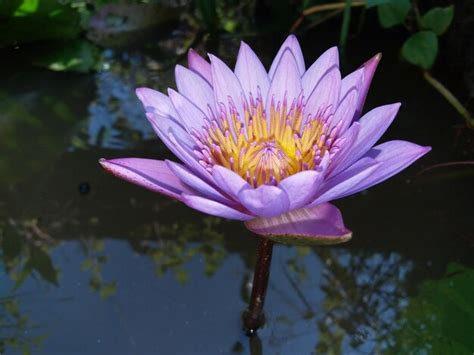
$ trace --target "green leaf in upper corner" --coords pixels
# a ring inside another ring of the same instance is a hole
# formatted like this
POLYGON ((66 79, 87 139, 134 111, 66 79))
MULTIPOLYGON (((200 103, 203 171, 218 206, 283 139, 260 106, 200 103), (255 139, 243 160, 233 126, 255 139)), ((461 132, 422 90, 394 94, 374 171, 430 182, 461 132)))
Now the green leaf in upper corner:
POLYGON ((438 7, 434 8, 425 13, 421 19, 421 24, 424 29, 430 30, 439 35, 443 34, 447 30, 451 23, 454 15, 454 6, 452 5, 444 8, 438 7))
POLYGON ((55 45, 32 60, 34 64, 55 71, 65 71, 82 72, 80 73, 88 72, 97 68, 100 59, 99 50, 96 46, 89 42, 84 40, 78 40, 66 43, 60 43, 55 45))
POLYGON ((402 48, 402 56, 410 63, 425 69, 431 68, 434 63, 438 52, 438 39, 435 33, 431 31, 422 31, 414 34, 405 41, 402 48))
POLYGON ((399 0, 367 0, 366 3, 366 7, 369 8, 381 5, 390 3, 394 3, 398 1, 399 0))
POLYGON ((387 28, 403 23, 405 19, 411 8, 411 4, 409 0, 398 0, 387 3, 380 4, 377 8, 379 21, 382 27, 387 28))

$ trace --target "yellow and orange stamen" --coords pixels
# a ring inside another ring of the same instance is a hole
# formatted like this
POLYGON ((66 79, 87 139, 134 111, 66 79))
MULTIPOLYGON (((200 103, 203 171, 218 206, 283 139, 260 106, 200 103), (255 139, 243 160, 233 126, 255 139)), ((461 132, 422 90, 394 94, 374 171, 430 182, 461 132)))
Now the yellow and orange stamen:
POLYGON ((338 148, 334 143, 337 127, 330 128, 327 121, 328 115, 324 112, 317 112, 312 116, 303 117, 304 99, 302 94, 288 106, 286 96, 282 102, 271 101, 268 118, 260 92, 255 99, 250 95, 248 102, 243 98, 245 118, 240 118, 231 99, 229 97, 228 112, 223 104, 219 116, 206 120, 205 130, 201 132, 193 131, 197 146, 195 152, 203 166, 210 170, 216 164, 226 167, 239 175, 254 187, 264 184, 275 184, 289 176, 305 170, 316 169, 326 153, 334 154, 338 148))

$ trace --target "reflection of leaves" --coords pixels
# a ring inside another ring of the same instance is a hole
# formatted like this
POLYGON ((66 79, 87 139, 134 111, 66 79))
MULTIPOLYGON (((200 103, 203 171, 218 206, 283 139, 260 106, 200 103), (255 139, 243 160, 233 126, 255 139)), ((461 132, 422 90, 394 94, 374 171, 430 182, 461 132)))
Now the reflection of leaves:
POLYGON ((76 40, 71 42, 57 44, 51 47, 46 51, 42 53, 33 60, 34 64, 44 67, 54 71, 64 71, 87 72, 97 68, 99 57, 99 51, 97 47, 87 41, 81 40, 76 40))
POLYGON ((47 253, 41 248, 33 246, 30 251, 30 258, 25 267, 26 268, 30 268, 38 272, 44 280, 45 280, 58 286, 57 279, 58 274, 57 271, 54 267, 51 259, 48 253, 47 253))
POLYGON ((420 288, 418 295, 411 299, 408 307, 404 310, 400 330, 394 334, 394 344, 389 353, 400 354, 417 353, 448 354, 471 354, 474 347, 474 298, 474 270, 457 264, 451 264, 448 268, 446 275, 443 279, 424 282, 420 288))
POLYGON ((348 344, 352 349, 356 349, 365 344, 367 339, 371 338, 384 344, 396 325, 395 321, 398 314, 401 310, 400 300, 405 296, 403 284, 405 280, 407 271, 411 268, 410 264, 401 259, 398 255, 392 254, 388 255, 376 254, 369 257, 352 253, 337 252, 333 249, 323 249, 318 253, 328 266, 324 270, 324 279, 322 289, 326 294, 323 305, 326 317, 318 322, 320 336, 316 348, 318 353, 324 353, 337 354, 342 353, 343 344, 348 344))
POLYGON ((22 283, 30 276, 32 272, 37 272, 44 281, 57 285, 58 273, 54 266, 45 246, 40 246, 45 240, 49 240, 50 237, 39 228, 36 220, 31 220, 17 221, 11 220, 3 225, 0 220, 0 237, 1 255, 6 269, 15 281, 15 289, 21 286, 22 283))
POLYGON ((80 33, 81 29, 79 25, 80 17, 78 12, 69 5, 64 5, 55 0, 10 0, 0 2, 0 17, 2 17, 2 21, 0 21, 0 47, 21 43, 42 40, 61 39, 61 40, 74 38, 80 33))
POLYGON ((27 316, 23 315, 16 299, 12 297, 0 298, 0 354, 3 354, 10 350, 19 350, 24 354, 31 354, 32 348, 38 347, 46 337, 43 335, 33 337, 28 335, 29 334, 28 330, 34 326, 27 316))

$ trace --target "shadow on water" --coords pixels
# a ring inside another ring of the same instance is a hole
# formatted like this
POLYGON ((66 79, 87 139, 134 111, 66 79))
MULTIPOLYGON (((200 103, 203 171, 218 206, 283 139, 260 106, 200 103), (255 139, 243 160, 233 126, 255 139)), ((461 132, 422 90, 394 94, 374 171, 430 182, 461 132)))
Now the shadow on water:
MULTIPOLYGON (((472 167, 417 174, 425 165, 464 158, 463 144, 456 142, 451 108, 390 54, 381 65, 366 106, 371 107, 400 99, 404 106, 386 138, 402 138, 433 146, 433 153, 407 171, 381 186, 337 202, 355 236, 349 244, 328 248, 276 246, 266 308, 267 323, 257 337, 246 339, 239 320, 248 298, 256 241, 239 223, 201 215, 181 205, 103 174, 96 161, 101 157, 132 156, 170 158, 165 148, 153 138, 133 89, 138 86, 152 86, 163 90, 172 84, 172 69, 156 70, 152 58, 139 52, 120 54, 111 51, 105 56, 109 69, 90 75, 56 74, 20 66, 7 70, 3 66, 0 87, 0 232, 2 268, 0 287, 0 351, 24 349, 37 353, 138 354, 244 353, 248 354, 301 353, 402 353, 407 349, 461 353, 474 349, 470 336, 474 317, 472 299, 473 272, 472 167)), ((357 64, 388 44, 369 42, 352 55, 357 64)), ((327 44, 311 45, 311 37, 302 41, 310 62, 327 44)), ((258 53, 273 53, 279 40, 272 43, 254 42, 258 53)), ((230 59, 229 49, 216 47, 230 59)), ((237 48, 238 43, 232 40, 228 47, 237 48)))

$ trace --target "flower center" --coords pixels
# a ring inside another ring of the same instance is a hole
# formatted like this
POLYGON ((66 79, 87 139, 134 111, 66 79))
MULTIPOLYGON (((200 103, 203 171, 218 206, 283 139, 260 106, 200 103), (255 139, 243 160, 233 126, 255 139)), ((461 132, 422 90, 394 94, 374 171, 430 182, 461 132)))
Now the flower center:
POLYGON ((323 117, 325 113, 319 113, 313 116, 303 117, 303 95, 296 99, 289 106, 285 97, 283 101, 276 104, 272 101, 266 114, 262 98, 259 94, 255 100, 251 95, 247 104, 244 99, 244 118, 239 117, 232 101, 229 99, 228 110, 223 105, 219 117, 206 120, 206 128, 201 132, 193 131, 198 149, 195 151, 202 165, 209 169, 216 164, 223 166, 234 171, 255 187, 264 184, 275 184, 286 177, 301 171, 317 168, 325 152, 331 148, 333 141, 332 135, 323 117))

